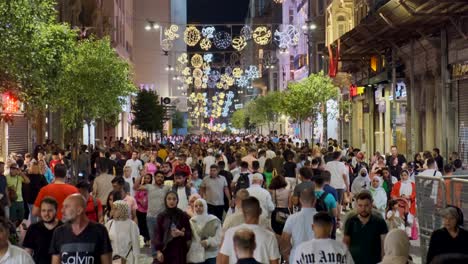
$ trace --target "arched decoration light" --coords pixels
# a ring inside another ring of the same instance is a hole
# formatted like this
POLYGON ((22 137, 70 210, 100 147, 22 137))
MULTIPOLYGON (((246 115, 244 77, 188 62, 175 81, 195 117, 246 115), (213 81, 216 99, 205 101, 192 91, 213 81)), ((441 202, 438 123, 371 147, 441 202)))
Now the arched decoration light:
POLYGON ((194 46, 199 42, 201 38, 201 34, 199 30, 195 27, 193 26, 188 26, 184 32, 184 40, 187 45, 192 47, 194 46))

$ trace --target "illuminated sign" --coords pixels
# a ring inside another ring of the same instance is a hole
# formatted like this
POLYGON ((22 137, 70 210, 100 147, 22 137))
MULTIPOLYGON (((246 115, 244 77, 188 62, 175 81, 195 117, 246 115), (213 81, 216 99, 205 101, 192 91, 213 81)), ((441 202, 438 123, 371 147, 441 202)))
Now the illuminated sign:
POLYGON ((365 87, 363 86, 361 86, 351 85, 349 89, 350 97, 354 97, 358 96, 363 95, 365 91, 365 87))

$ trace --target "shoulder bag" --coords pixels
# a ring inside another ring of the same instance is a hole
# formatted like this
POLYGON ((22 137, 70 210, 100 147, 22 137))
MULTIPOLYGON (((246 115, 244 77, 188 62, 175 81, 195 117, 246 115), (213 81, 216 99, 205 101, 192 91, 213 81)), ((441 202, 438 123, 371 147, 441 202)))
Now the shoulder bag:
POLYGON ((280 224, 284 224, 289 216, 290 214, 289 209, 288 207, 288 212, 285 212, 279 209, 281 208, 278 207, 277 196, 277 190, 274 191, 275 200, 275 204, 276 208, 275 209, 275 221, 280 224))

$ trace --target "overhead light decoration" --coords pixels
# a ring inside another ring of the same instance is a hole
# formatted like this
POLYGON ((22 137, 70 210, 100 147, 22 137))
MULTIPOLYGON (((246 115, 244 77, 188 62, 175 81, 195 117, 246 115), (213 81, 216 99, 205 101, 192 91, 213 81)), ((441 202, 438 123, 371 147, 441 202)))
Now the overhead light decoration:
POLYGON ((210 39, 206 38, 205 38, 201 40, 200 44, 200 48, 203 50, 207 51, 212 47, 212 43, 210 39))
POLYGON ((245 40, 246 39, 242 36, 237 36, 232 39, 232 44, 233 48, 237 50, 237 51, 241 51, 246 47, 247 43, 245 40))
POLYGON ((169 39, 165 39, 161 41, 160 46, 161 44, 161 49, 166 52, 170 51, 173 47, 173 41, 172 41, 169 39))
POLYGON ((182 73, 184 76, 188 76, 191 75, 191 69, 189 67, 185 67, 182 72, 182 73))
POLYGON ((212 26, 208 27, 204 27, 202 30, 202 33, 203 37, 207 38, 208 39, 212 39, 214 36, 215 30, 216 29, 212 26))
POLYGON ((278 4, 282 4, 284 0, 273 0, 273 2, 278 4))
POLYGON ((171 25, 170 27, 164 30, 164 34, 167 39, 171 40, 175 40, 179 38, 180 37, 178 33, 179 27, 176 25, 171 25))
POLYGON ((193 78, 190 76, 186 78, 185 81, 186 84, 189 85, 193 83, 193 78))
POLYGON ((259 71, 257 67, 258 66, 250 65, 248 69, 245 72, 247 78, 251 80, 256 79, 261 77, 259 71))
POLYGON ((236 82, 237 86, 242 87, 247 87, 249 85, 249 81, 247 77, 246 76, 242 76, 236 80, 236 82))
POLYGON ((250 26, 246 25, 244 25, 241 29, 240 34, 246 41, 251 39, 252 37, 252 28, 250 26))
POLYGON ((295 46, 298 44, 299 40, 299 32, 296 27, 292 25, 288 25, 283 31, 276 30, 274 34, 274 38, 277 43, 279 48, 282 49, 286 49, 290 47, 295 46))
POLYGON ((243 72, 243 70, 241 68, 237 67, 233 69, 232 75, 236 78, 240 78, 242 76, 243 72))
POLYGON ((267 45, 270 41, 272 35, 271 30, 264 26, 260 26, 256 28, 253 33, 253 38, 256 44, 257 43, 259 45, 267 45))
POLYGON ((202 82, 201 78, 194 78, 194 84, 195 88, 199 89, 200 88, 201 88, 203 83, 202 82))
POLYGON ((191 65, 196 68, 198 68, 202 67, 203 63, 203 57, 199 54, 194 54, 191 59, 191 65))
POLYGON ((200 41, 201 37, 200 31, 194 26, 188 26, 184 32, 184 40, 187 45, 193 47, 200 41))
POLYGON ((213 40, 215 47, 222 50, 226 49, 231 45, 232 39, 231 35, 228 32, 222 31, 215 33, 213 40))
POLYGON ((207 53, 203 55, 203 58, 205 62, 210 63, 211 63, 213 58, 213 54, 211 53, 207 53))
POLYGON ((227 66, 226 68, 225 66, 224 72, 225 70, 225 74, 229 76, 229 75, 233 75, 232 74, 233 69, 229 66, 227 66))
POLYGON ((186 53, 182 53, 177 59, 179 63, 183 64, 187 64, 188 62, 188 54, 186 53))
POLYGON ((193 70, 193 77, 195 78, 199 78, 201 79, 203 75, 203 71, 201 69, 197 68, 193 70))

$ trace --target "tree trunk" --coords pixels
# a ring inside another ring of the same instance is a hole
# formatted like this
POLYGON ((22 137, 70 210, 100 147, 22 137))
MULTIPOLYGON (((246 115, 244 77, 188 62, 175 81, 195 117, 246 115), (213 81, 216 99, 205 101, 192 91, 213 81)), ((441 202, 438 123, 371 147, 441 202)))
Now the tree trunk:
POLYGON ((328 130, 327 132, 328 126, 328 114, 326 110, 325 108, 322 114, 323 124, 322 140, 322 144, 323 142, 327 142, 328 138, 328 130))

